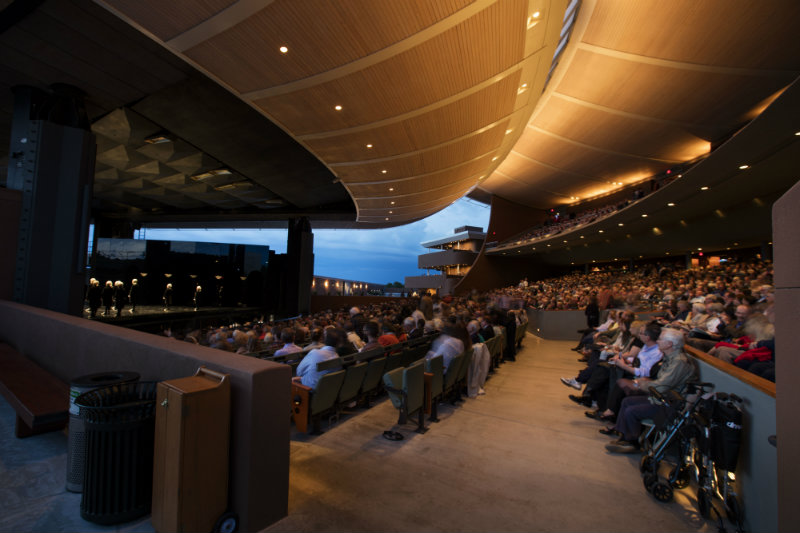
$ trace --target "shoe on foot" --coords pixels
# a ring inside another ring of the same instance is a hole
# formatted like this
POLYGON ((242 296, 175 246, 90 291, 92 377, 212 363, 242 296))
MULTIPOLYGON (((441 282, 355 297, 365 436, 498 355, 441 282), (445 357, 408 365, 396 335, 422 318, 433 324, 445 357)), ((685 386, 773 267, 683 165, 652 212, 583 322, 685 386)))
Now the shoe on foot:
POLYGON ((570 394, 569 399, 576 403, 580 405, 586 406, 590 406, 592 402, 591 397, 587 396, 579 395, 574 395, 570 394))
POLYGON ((582 386, 576 379, 572 378, 567 378, 561 377, 563 378, 560 378, 562 383, 567 386, 571 387, 577 390, 581 390, 582 386))
POLYGON ((616 437, 618 440, 621 435, 619 432, 612 428, 608 427, 604 428, 602 428, 597 431, 602 434, 607 436, 616 437))
POLYGON ((638 451, 638 447, 632 442, 621 439, 606 445, 607 450, 612 453, 623 453, 627 454, 631 453, 635 453, 638 451))
POLYGON ((484 389, 479 387, 478 394, 479 395, 485 395, 486 393, 484 389))

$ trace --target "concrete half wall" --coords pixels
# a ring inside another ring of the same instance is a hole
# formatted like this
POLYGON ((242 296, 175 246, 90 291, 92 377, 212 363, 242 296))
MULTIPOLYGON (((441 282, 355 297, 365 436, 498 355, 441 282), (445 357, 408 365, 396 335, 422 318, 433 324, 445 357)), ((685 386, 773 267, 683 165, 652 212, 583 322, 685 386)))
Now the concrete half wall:
POLYGON ((7 301, 0 301, 0 339, 66 382, 85 375, 102 372, 134 371, 139 373, 142 381, 160 381, 193 375, 199 366, 204 365, 213 370, 231 375, 231 411, 229 505, 230 510, 239 514, 241 531, 258 531, 288 514, 290 367, 154 335, 96 322, 7 301))

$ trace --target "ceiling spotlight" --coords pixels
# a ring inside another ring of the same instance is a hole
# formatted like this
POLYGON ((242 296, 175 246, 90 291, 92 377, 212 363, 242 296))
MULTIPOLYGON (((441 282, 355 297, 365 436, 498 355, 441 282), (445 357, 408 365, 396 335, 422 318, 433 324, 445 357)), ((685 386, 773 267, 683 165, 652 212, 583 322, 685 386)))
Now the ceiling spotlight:
POLYGON ((704 186, 700 188, 700 190, 705 191, 709 189, 709 187, 708 186, 704 186))
POLYGON ((280 52, 284 54, 286 54, 288 51, 288 47, 284 46, 281 46, 279 49, 280 52))
POLYGON ((513 132, 513 129, 507 129, 505 132, 506 136, 507 135, 513 132))
POLYGON ((667 206, 672 207, 676 206, 675 205, 675 203, 671 202, 667 204, 667 206))
POLYGON ((622 223, 618 223, 618 227, 619 226, 621 227, 625 225, 622 223))
POLYGON ((340 111, 342 110, 342 106, 340 105, 336 105, 334 108, 335 110, 340 111))
POLYGON ((597 232, 601 233, 604 233, 604 230, 600 230, 597 232))
POLYGON ((394 190, 393 186, 392 188, 391 186, 388 190, 391 192, 395 191, 394 190))
POLYGON ((385 169, 381 171, 382 174, 386 174, 387 173, 387 169, 386 171, 385 169))
POLYGON ((744 170, 750 168, 749 165, 745 164, 744 164, 737 167, 741 170, 744 170))
POLYGON ((373 148, 373 145, 371 144, 366 144, 366 148, 369 149, 373 148))
POLYGON ((641 217, 645 218, 649 215, 646 214, 642 214, 641 217))
POLYGON ((393 201, 391 201, 391 205, 394 205, 396 203, 393 201))
POLYGON ((492 161, 496 161, 498 158, 498 156, 496 156, 492 158, 492 161))
POLYGON ((390 209, 389 214, 393 214, 393 211, 391 210, 390 209))

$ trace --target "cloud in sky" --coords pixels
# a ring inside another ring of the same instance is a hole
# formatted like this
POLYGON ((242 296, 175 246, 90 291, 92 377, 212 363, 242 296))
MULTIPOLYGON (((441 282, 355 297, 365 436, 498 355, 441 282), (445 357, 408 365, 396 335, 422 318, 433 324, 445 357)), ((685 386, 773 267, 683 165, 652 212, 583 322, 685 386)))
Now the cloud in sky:
MULTIPOLYGON (((366 230, 314 230, 315 275, 378 283, 403 282, 405 276, 422 275, 426 272, 417 268, 417 256, 427 251, 419 243, 452 234, 455 228, 466 225, 477 226, 487 230, 490 211, 489 206, 471 200, 461 199, 445 209, 420 221, 407 225, 388 229, 366 230)), ((279 253, 286 253, 287 231, 274 229, 204 230, 146 229, 146 239, 212 242, 265 245, 279 253)))

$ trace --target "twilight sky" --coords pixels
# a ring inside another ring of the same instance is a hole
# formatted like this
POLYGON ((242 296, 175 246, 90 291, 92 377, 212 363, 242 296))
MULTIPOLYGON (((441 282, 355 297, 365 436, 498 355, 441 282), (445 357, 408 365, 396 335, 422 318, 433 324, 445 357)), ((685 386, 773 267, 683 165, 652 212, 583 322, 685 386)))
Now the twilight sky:
MULTIPOLYGON (((490 206, 466 199, 461 199, 442 211, 415 223, 390 229, 366 230, 314 230, 315 275, 384 284, 397 281, 403 282, 405 276, 420 275, 426 272, 417 268, 417 256, 426 251, 419 243, 452 235, 455 228, 466 225, 481 227, 486 232, 490 211, 490 206)), ((278 253, 286 253, 286 230, 200 230, 146 229, 146 239, 267 245, 278 253)))

